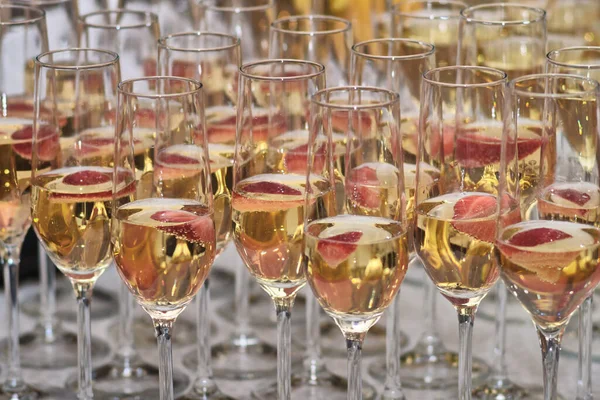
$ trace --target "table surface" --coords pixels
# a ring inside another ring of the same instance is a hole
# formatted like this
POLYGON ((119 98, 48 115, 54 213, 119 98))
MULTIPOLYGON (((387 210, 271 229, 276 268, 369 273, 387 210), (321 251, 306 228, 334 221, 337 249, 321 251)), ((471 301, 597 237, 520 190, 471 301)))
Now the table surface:
MULTIPOLYGON (((524 310, 509 296, 509 317, 513 320, 522 321, 509 323, 507 335, 507 361, 510 378, 523 385, 542 385, 541 354, 535 330, 524 310)), ((423 324, 423 288, 416 285, 405 282, 401 290, 402 330, 410 336, 409 348, 418 340, 423 324)), ((495 327, 493 320, 486 315, 493 315, 495 309, 493 299, 485 299, 480 307, 479 314, 475 321, 473 351, 476 356, 490 362, 493 354, 495 327)), ((437 312, 438 328, 445 344, 450 349, 456 350, 458 346, 458 330, 456 313, 448 301, 439 295, 437 312)), ((559 374, 559 390, 566 399, 574 399, 576 391, 577 358, 563 353, 560 361, 559 374)), ((24 370, 24 376, 30 383, 43 385, 61 385, 69 375, 75 372, 74 368, 52 371, 24 370)), ((231 395, 241 399, 249 399, 251 390, 261 384, 261 381, 218 381, 221 389, 231 395)), ((212 312, 211 317, 219 331, 211 337, 213 344, 228 337, 233 325, 216 312, 212 312)), ((456 394, 445 392, 429 392, 405 390, 408 400, 448 399, 456 398, 456 394)), ((114 268, 110 268, 99 280, 98 286, 116 293, 122 283, 114 268)), ((224 268, 232 271, 241 262, 231 246, 216 262, 215 268, 224 268)), ((185 369, 181 362, 183 356, 196 350, 194 342, 183 346, 174 346, 174 366, 192 375, 191 371, 185 369)), ((94 336, 105 339, 108 335, 108 327, 115 322, 113 318, 92 321, 92 329, 94 336)), ((346 372, 346 359, 340 358, 326 358, 326 365, 332 372, 344 376, 346 372)), ((363 354, 364 380, 380 390, 383 384, 369 377, 366 371, 369 365, 376 357, 365 350, 363 354)), ((137 346, 144 360, 157 363, 157 348, 149 345, 137 346)), ((576 348, 576 326, 577 318, 573 318, 564 340, 572 348, 576 348)), ((260 337, 276 346, 276 328, 274 323, 272 329, 264 329, 259 332, 260 337)), ((35 320, 22 314, 21 319, 21 331, 25 332, 34 328, 35 320)), ((424 273, 420 268, 410 268, 407 277, 412 281, 419 281, 423 279, 424 273)), ((24 299, 37 291, 37 286, 30 284, 20 288, 20 298, 24 299)), ((195 302, 179 317, 193 320, 195 313, 195 302)), ((215 310, 228 299, 221 298, 213 301, 211 310, 215 310)), ((593 366, 593 376, 600 374, 600 364, 596 363, 593 366)), ((66 329, 76 332, 76 326, 72 323, 65 323, 66 329)), ((5 312, 3 297, 0 309, 3 317, 5 312)), ((340 347, 344 344, 341 331, 339 335, 340 347)), ((600 392, 600 380, 596 380, 596 390, 600 392)), ((148 330, 153 329, 148 317, 148 330)), ((143 315, 141 308, 137 307, 139 315, 143 315)), ((173 334, 177 336, 177 322, 173 334)), ((6 328, 1 334, 6 336, 6 328)), ((76 302, 73 297, 73 310, 76 302)), ((265 312, 271 311, 265 307, 265 312)))

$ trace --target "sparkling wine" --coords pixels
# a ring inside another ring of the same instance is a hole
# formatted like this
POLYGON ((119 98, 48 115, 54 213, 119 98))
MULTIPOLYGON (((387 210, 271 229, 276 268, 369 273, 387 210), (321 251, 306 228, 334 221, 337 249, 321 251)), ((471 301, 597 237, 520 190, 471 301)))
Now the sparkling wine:
POLYGON ((310 219, 334 213, 332 203, 333 192, 329 182, 317 175, 311 175, 310 189, 306 189, 306 176, 298 174, 261 174, 239 181, 235 187, 232 200, 233 218, 233 236, 239 252, 250 271, 269 295, 274 298, 291 296, 305 284, 306 278, 301 255, 302 251, 305 190, 311 190, 311 202, 310 209, 306 211, 310 219))
MULTIPOLYGON (((478 65, 499 69, 507 73, 509 80, 527 75, 540 73, 544 72, 544 58, 540 56, 545 53, 545 43, 540 40, 524 37, 488 37, 484 38, 479 38, 480 42, 478 47, 476 60, 478 65)), ((495 29, 493 35, 498 33, 495 29)))
MULTIPOLYGON (((453 66, 457 64, 458 36, 458 19, 451 19, 446 21, 436 20, 405 23, 399 37, 403 37, 428 43, 435 44, 435 55, 437 67, 453 66)), ((421 14, 436 15, 436 10, 428 10, 421 14)), ((418 76, 418 71, 414 71, 418 81, 420 81, 421 76, 418 76)), ((441 13, 437 13, 441 17, 441 13)))
POLYGON ((200 289, 208 274, 216 253, 215 232, 212 216, 205 206, 193 200, 162 198, 150 198, 131 202, 120 206, 116 212, 116 223, 114 239, 114 259, 121 277, 142 306, 152 315, 177 316, 200 289))
POLYGON ((306 228, 305 237, 305 257, 307 264, 308 280, 314 293, 324 310, 335 319, 342 329, 364 331, 375 323, 395 296, 406 273, 408 264, 408 248, 407 233, 399 222, 385 218, 349 215, 341 215, 312 221, 306 228))
POLYGON ((380 162, 372 162, 362 164, 348 171, 346 178, 346 183, 345 187, 346 191, 347 207, 349 213, 358 215, 377 216, 394 219, 397 217, 401 206, 402 206, 398 191, 398 183, 400 179, 398 168, 391 164, 380 162))
POLYGON ((519 300, 524 307, 533 317, 536 323, 547 329, 556 329, 567 323, 570 316, 583 301, 589 296, 600 281, 600 230, 589 225, 569 222, 533 220, 511 225, 502 230, 497 243, 496 253, 502 272, 503 278, 508 288, 519 300))
MULTIPOLYGON (((41 173, 32 182, 32 217, 35 230, 47 253, 59 269, 69 278, 80 281, 94 281, 110 264, 112 260, 110 241, 110 227, 113 197, 113 169, 102 167, 68 167, 41 173)), ((118 173, 118 186, 119 202, 126 202, 135 189, 134 178, 125 171, 118 173)))
POLYGON ((595 184, 584 182, 572 182, 570 183, 555 183, 545 188, 542 192, 537 203, 540 219, 576 222, 596 225, 600 225, 600 188, 595 184))
MULTIPOLYGON (((0 241, 9 244, 18 244, 30 226, 30 182, 31 176, 33 120, 25 118, 9 118, 0 118, 0 168, 3 172, 0 176, 0 241)), ((58 155, 58 130, 48 125, 43 125, 39 127, 38 142, 39 149, 38 158, 38 167, 42 169, 49 168, 58 155)))
POLYGON ((432 280, 445 296, 456 306, 478 304, 492 287, 498 278, 498 273, 493 253, 498 215, 498 206, 496 196, 484 193, 452 193, 428 199, 420 203, 416 208, 417 222, 415 229, 415 248, 423 262, 426 270, 432 280))

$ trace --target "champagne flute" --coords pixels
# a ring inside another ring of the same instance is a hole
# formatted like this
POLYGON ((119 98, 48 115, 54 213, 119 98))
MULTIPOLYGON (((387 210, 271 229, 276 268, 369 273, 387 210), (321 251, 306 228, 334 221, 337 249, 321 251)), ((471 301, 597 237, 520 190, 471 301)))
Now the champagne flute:
MULTIPOLYGON (((597 81, 600 80, 600 47, 588 46, 572 47, 550 51, 547 55, 547 72, 551 73, 574 74, 583 76, 597 81)), ((592 398, 592 369, 594 326, 592 317, 593 309, 592 304, 593 296, 590 296, 579 308, 579 322, 578 330, 579 334, 578 363, 579 361, 577 388, 577 398, 580 399, 592 398)), ((573 135, 567 135, 567 140, 576 145, 573 135)))
MULTIPOLYGON (((231 199, 236 114, 234 92, 238 71, 241 63, 240 40, 230 35, 208 32, 187 32, 162 37, 159 41, 158 66, 160 75, 182 76, 204 82, 205 102, 205 115, 209 156, 211 163, 211 175, 217 236, 217 257, 229 242, 231 226, 231 199)), ((189 400, 199 399, 203 400, 218 399, 227 400, 231 398, 221 392, 212 376, 210 335, 210 317, 209 313, 210 295, 209 279, 207 278, 197 298, 197 352, 188 354, 183 360, 184 365, 196 368, 196 378, 191 388, 182 398, 189 400)), ((223 293, 228 289, 222 288, 223 293)))
POLYGON ((348 85, 349 79, 350 49, 352 41, 352 26, 350 21, 337 17, 318 15, 308 15, 304 16, 291 16, 273 21, 270 28, 270 42, 269 49, 271 57, 302 59, 321 62, 326 68, 327 80, 330 86, 348 85))
MULTIPOLYGON (((22 377, 21 366, 21 350, 19 321, 20 317, 18 296, 19 276, 19 262, 22 243, 31 223, 29 210, 30 200, 30 175, 32 159, 31 148, 28 144, 31 140, 34 113, 32 105, 33 97, 27 89, 27 66, 39 52, 47 51, 48 44, 45 14, 43 10, 31 7, 11 5, 0 5, 0 29, 2 29, 2 55, 14 59, 13 63, 2 63, 0 71, 0 89, 3 102, 0 122, 4 144, 0 157, 1 169, 7 173, 2 174, 0 198, 0 250, 4 281, 4 293, 6 305, 7 326, 6 355, 6 373, 0 392, 0 399, 26 399, 35 398, 42 393, 27 384, 22 377)), ((54 131, 49 126, 50 138, 54 131)))
MULTIPOLYGON (((294 16, 278 19, 271 24, 270 33, 270 57, 277 58, 300 59, 323 63, 327 81, 330 85, 347 85, 350 66, 350 58, 349 54, 352 41, 352 27, 350 22, 340 18, 322 15, 307 15, 305 16, 294 16)), ((316 398, 338 396, 345 399, 347 383, 327 370, 321 356, 322 350, 321 341, 322 329, 330 333, 332 343, 336 344, 340 341, 331 326, 322 326, 320 308, 316 299, 310 292, 305 296, 306 344, 304 367, 299 376, 293 376, 293 397, 316 398)), ((258 397, 267 398, 271 392, 268 387, 258 397)), ((331 352, 333 346, 324 346, 325 350, 331 352)))
MULTIPOLYGON (((307 278, 313 292, 321 306, 340 328, 346 340, 348 352, 348 399, 355 400, 363 398, 361 370, 361 354, 362 344, 368 331, 378 320, 397 294, 407 269, 409 253, 400 129, 400 107, 398 94, 384 89, 364 86, 330 88, 319 92, 312 97, 310 135, 326 137, 328 145, 320 148, 334 149, 332 137, 345 134, 347 143, 344 156, 345 190, 335 190, 336 204, 341 203, 343 207, 336 206, 334 214, 320 210, 315 214, 305 213, 304 231, 305 239, 304 250, 307 278)), ((334 187, 338 175, 330 161, 325 175, 334 187)), ((313 168, 322 157, 323 150, 315 149, 309 155, 313 168)), ((306 195, 306 208, 313 201, 311 195, 306 195)))
POLYGON ((480 5, 467 8, 461 11, 459 37, 461 56, 461 62, 466 65, 480 65, 503 70, 512 79, 528 74, 541 73, 544 67, 544 57, 546 45, 546 12, 542 9, 507 3, 497 3, 480 5))
MULTIPOLYGON (((217 355, 213 360, 214 375, 218 378, 233 380, 244 380, 273 376, 277 364, 276 349, 259 338, 250 324, 250 280, 249 275, 241 260, 236 259, 234 305, 235 312, 231 313, 231 306, 227 305, 218 311, 223 316, 232 318, 235 328, 233 334, 226 340, 213 346, 212 352, 217 355)), ((245 62, 267 58, 269 53, 269 35, 268 28, 276 13, 273 0, 197 0, 193 11, 199 15, 200 31, 225 33, 240 39, 242 58, 245 62)), ((234 82, 232 100, 237 103, 237 82, 234 82)))
POLYGON ((199 31, 206 31, 227 33, 242 39, 241 46, 244 62, 255 61, 269 57, 269 27, 276 14, 274 0, 196 0, 194 12, 199 16, 199 31))
POLYGON ((113 222, 112 239, 115 262, 119 274, 137 301, 153 320, 159 351, 159 391, 161 400, 174 400, 171 338, 174 322, 192 300, 203 284, 208 274, 216 253, 214 213, 204 116, 202 85, 197 81, 176 77, 149 77, 123 81, 118 85, 119 101, 117 112, 116 143, 114 147, 115 176, 120 177, 113 186, 113 222), (154 125, 155 137, 152 168, 138 169, 145 165, 146 153, 135 151, 139 143, 139 127, 154 125), (123 192, 130 193, 123 198, 123 192))
POLYGON ((162 35, 168 35, 178 32, 194 30, 198 23, 198 16, 194 11, 194 7, 193 3, 197 0, 106 0, 108 4, 103 8, 110 9, 125 9, 149 12, 158 15, 162 35))
POLYGON ((471 400, 472 328, 477 307, 496 282, 499 275, 493 256, 494 240, 497 215, 497 172, 501 162, 502 120, 506 112, 503 106, 507 78, 504 72, 487 67, 458 66, 433 69, 424 74, 419 123, 420 135, 417 159, 415 227, 414 231, 415 249, 433 283, 457 310, 459 322, 458 399, 471 400), (439 178, 435 179, 421 166, 423 162, 440 170, 439 178))
POLYGON ((109 124, 104 117, 105 113, 116 104, 116 84, 120 80, 119 59, 117 54, 109 51, 79 48, 47 52, 36 57, 35 74, 36 78, 35 115, 33 134, 32 197, 31 203, 33 226, 47 253, 55 264, 71 280, 78 304, 78 395, 80 399, 93 399, 92 384, 91 334, 90 310, 92 289, 98 278, 112 262, 110 239, 110 211, 112 200, 111 190, 113 177, 109 159, 101 157, 86 157, 97 149, 97 145, 86 143, 81 135, 88 128, 94 127, 100 129, 109 124), (48 140, 48 127, 56 126, 69 122, 73 136, 70 145, 48 140), (75 116, 68 122, 62 111, 61 101, 68 99, 72 104, 75 116))
MULTIPOLYGON (((234 186, 232 200, 233 239, 239 254, 253 277, 274 301, 277 317, 277 399, 291 399, 291 310, 298 292, 306 282, 302 257, 302 229, 305 191, 312 191, 313 202, 306 212, 311 213, 316 208, 331 208, 331 188, 328 181, 321 177, 322 163, 314 167, 315 173, 307 179, 305 175, 309 142, 308 117, 307 110, 310 96, 325 86, 325 69, 322 64, 306 61, 273 59, 244 64, 240 70, 240 85, 238 93, 238 124, 234 162, 234 186)), ((268 398, 273 398, 276 394, 272 393, 268 398)))
MULTIPOLYGON (((528 74, 543 72, 544 58, 546 42, 546 19, 545 10, 514 4, 498 3, 470 7, 461 11, 460 34, 461 49, 464 65, 478 65, 501 69, 506 72, 510 80, 528 74)), ((543 391, 541 387, 530 387, 526 389, 512 382, 508 375, 505 354, 507 292, 503 284, 498 284, 496 292, 496 300, 495 315, 496 333, 492 371, 488 379, 474 390, 474 397, 480 399, 495 399, 502 400, 511 396, 517 398, 539 396, 543 391)), ((531 168, 530 164, 520 163, 522 176, 529 177, 526 168, 531 168)))
POLYGON ((446 0, 412 0, 393 5, 391 12, 391 27, 392 37, 408 38, 433 44, 436 48, 436 61, 438 67, 457 65, 458 34, 460 17, 460 12, 468 6, 463 2, 446 0))
MULTIPOLYGON (((600 280, 600 232, 598 228, 597 211, 600 206, 600 194, 597 159, 598 141, 599 89, 596 81, 576 75, 540 74, 524 76, 511 81, 509 103, 512 109, 512 119, 507 119, 505 129, 513 142, 517 141, 519 157, 530 146, 517 135, 525 128, 534 127, 542 146, 537 155, 541 173, 528 190, 522 190, 519 194, 524 221, 498 230, 495 251, 505 284, 531 316, 538 332, 542 351, 544 374, 544 400, 557 399, 557 378, 560 343, 566 326, 572 314, 592 293, 600 280)), ((505 182, 500 192, 510 184, 505 182)))
MULTIPOLYGON (((417 148, 421 76, 435 64, 434 45, 408 39, 387 38, 385 39, 376 39, 358 43, 352 47, 351 83, 358 85, 366 85, 389 88, 394 92, 399 93, 402 119, 400 128, 402 140, 404 180, 407 203, 406 216, 410 221, 414 212, 414 200, 416 165, 415 164, 417 148)), ((384 381, 383 399, 405 399, 402 388, 400 365, 401 356, 400 305, 400 295, 398 295, 387 310, 386 356, 370 365, 369 372, 375 377, 384 381)), ((410 352, 409 358, 423 360, 427 358, 419 349, 410 352)), ((408 245, 411 252, 409 259, 416 262, 415 255, 412 251, 412 245, 408 245)), ((431 173, 435 176, 436 172, 431 166, 431 173)))

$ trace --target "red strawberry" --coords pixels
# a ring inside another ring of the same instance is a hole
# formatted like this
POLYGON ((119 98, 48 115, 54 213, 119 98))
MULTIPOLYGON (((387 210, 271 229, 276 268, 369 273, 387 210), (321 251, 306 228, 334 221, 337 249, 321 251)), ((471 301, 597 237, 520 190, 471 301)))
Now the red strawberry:
POLYGON ((359 231, 352 231, 322 239, 319 239, 317 246, 317 251, 321 256, 331 267, 339 264, 345 260, 356 250, 357 246, 355 243, 361 239, 363 233, 359 231))
POLYGON ((156 228, 179 237, 182 237, 192 242, 202 243, 209 246, 215 247, 215 235, 214 222, 209 216, 203 215, 199 215, 186 211, 165 210, 157 212, 151 215, 150 219, 165 223, 174 223, 178 225, 166 226, 159 226, 156 228))
POLYGON ((331 123, 334 131, 342 132, 346 132, 351 129, 364 135, 369 134, 373 121, 374 114, 364 111, 336 111, 331 113, 331 123), (352 116, 352 122, 349 121, 350 113, 352 116))
POLYGON ((153 58, 148 58, 143 61, 143 68, 144 76, 156 76, 157 74, 157 64, 155 59, 153 58))
POLYGON ((277 182, 265 181, 255 182, 244 185, 242 189, 245 192, 251 193, 272 194, 286 195, 297 196, 302 195, 302 192, 298 190, 277 182))
POLYGON ((590 194, 573 189, 556 189, 552 191, 552 193, 569 201, 583 207, 591 198, 590 194))
MULTIPOLYGON (((456 159, 464 166, 468 168, 481 167, 492 164, 496 164, 500 162, 502 141, 500 137, 485 136, 485 132, 477 131, 461 132, 456 139, 456 159)), ((518 138, 517 143, 518 158, 522 159, 535 152, 541 145, 541 138, 518 138)))
POLYGON ((454 206, 453 227, 457 230, 482 241, 491 242, 495 241, 496 227, 496 220, 488 218, 497 212, 497 202, 496 198, 490 195, 482 195, 472 194, 459 199, 454 206), (479 219, 486 219, 482 221, 472 221, 479 219), (467 220, 464 222, 459 222, 462 220, 467 220))
POLYGON ((359 166, 351 171, 351 172, 348 176, 348 180, 346 184, 347 197, 361 206, 370 209, 378 209, 381 204, 380 194, 377 188, 379 181, 376 169, 370 166, 359 166))
POLYGON ((107 173, 100 172, 92 170, 83 170, 68 175, 63 178, 63 183, 70 185, 77 186, 85 186, 96 185, 104 183, 111 181, 111 175, 107 173))
MULTIPOLYGON (((285 167, 288 173, 292 173, 305 174, 307 169, 308 157, 308 143, 297 147, 286 152, 284 158, 285 167)), ((325 165, 327 150, 326 143, 322 143, 316 151, 313 158, 312 168, 312 172, 317 173, 317 174, 323 172, 325 165)))
MULTIPOLYGON (((25 101, 13 100, 8 100, 6 116, 10 117, 15 117, 33 119, 34 115, 34 108, 33 104, 25 101)), ((58 114, 58 111, 54 112, 41 104, 39 110, 39 118, 43 121, 52 121, 56 114, 58 121, 58 126, 62 127, 67 124, 67 119, 65 116, 58 114)))
POLYGON ((513 245, 521 247, 532 247, 547 243, 569 238, 572 238, 572 235, 562 231, 554 229, 541 227, 539 228, 532 229, 519 232, 512 236, 508 242, 513 245))
MULTIPOLYGON (((60 150, 59 138, 58 131, 49 125, 41 125, 37 134, 38 158, 42 161, 53 161, 57 156, 60 150)), ((32 147, 33 127, 29 125, 11 134, 11 139, 20 143, 14 143, 13 147, 14 151, 22 157, 30 160, 32 157, 32 147)))

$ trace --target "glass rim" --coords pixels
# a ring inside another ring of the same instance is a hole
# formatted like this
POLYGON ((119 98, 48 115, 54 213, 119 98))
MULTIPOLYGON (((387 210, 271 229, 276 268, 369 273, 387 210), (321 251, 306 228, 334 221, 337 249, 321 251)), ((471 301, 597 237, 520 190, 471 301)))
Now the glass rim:
POLYGON ((110 9, 95 11, 79 16, 78 19, 85 27, 89 27, 101 29, 115 29, 119 30, 124 29, 134 29, 152 26, 158 24, 158 17, 155 13, 147 11, 126 9, 119 8, 117 9, 110 9), (110 14, 123 14, 142 15, 151 18, 149 22, 134 23, 125 25, 117 24, 107 24, 91 23, 86 21, 87 17, 92 17, 98 15, 107 15, 110 14))
POLYGON ((371 86, 352 85, 348 86, 342 86, 326 88, 318 91, 311 96, 311 103, 318 105, 318 106, 332 109, 345 110, 362 110, 375 109, 387 107, 397 104, 399 105, 400 99, 399 94, 397 93, 383 88, 371 86), (358 104, 354 105, 348 104, 333 103, 331 102, 318 100, 317 97, 325 93, 344 92, 361 92, 359 91, 384 93, 390 96, 389 100, 375 103, 363 104, 365 105, 358 104))
POLYGON ((460 17, 468 23, 495 26, 503 26, 526 25, 537 23, 546 20, 546 10, 540 8, 522 5, 514 3, 490 3, 488 4, 482 4, 469 7, 461 10, 460 17), (483 9, 515 9, 526 10, 538 15, 534 18, 517 20, 509 20, 505 21, 495 20, 488 20, 470 17, 466 15, 467 12, 480 10, 483 9))
POLYGON ((430 14, 426 15, 416 14, 412 12, 408 12, 400 10, 401 4, 397 4, 393 5, 391 10, 391 14, 410 18, 428 20, 457 20, 461 18, 461 11, 469 7, 467 4, 463 2, 454 0, 414 0, 407 3, 413 4, 422 3, 428 4, 429 3, 437 3, 441 5, 458 6, 462 7, 460 11, 455 15, 434 15, 430 14))
POLYGON ((535 74, 527 75, 511 80, 509 86, 511 93, 520 96, 534 98, 547 98, 551 99, 572 98, 579 98, 594 93, 598 96, 600 89, 600 85, 596 80, 579 75, 569 74, 541 73, 543 74, 535 74), (558 78, 570 79, 576 81, 585 82, 592 85, 593 87, 587 90, 583 90, 573 93, 551 93, 531 92, 515 88, 518 83, 529 81, 537 81, 543 79, 547 80, 558 78))
POLYGON ((552 58, 553 55, 557 55, 564 52, 577 51, 595 51, 600 56, 600 46, 570 46, 572 47, 567 47, 553 50, 548 52, 546 56, 546 61, 553 65, 570 68, 583 69, 593 70, 594 69, 600 69, 600 57, 597 64, 583 64, 558 61, 552 58))
POLYGON ((77 47, 75 48, 68 48, 49 51, 42 53, 35 57, 35 63, 40 66, 45 68, 59 70, 83 70, 104 68, 118 63, 120 58, 118 54, 109 50, 92 48, 83 48, 77 47), (84 65, 71 65, 52 62, 48 62, 40 60, 44 57, 62 53, 67 53, 70 52, 90 52, 99 53, 111 56, 112 60, 84 65))
POLYGON ((275 4, 273 0, 267 0, 265 4, 261 5, 245 6, 220 6, 212 4, 209 4, 205 6, 207 10, 215 11, 228 12, 240 13, 241 12, 250 12, 266 10, 273 8, 275 4))
POLYGON ((256 61, 244 64, 239 68, 240 74, 245 78, 256 81, 282 82, 290 82, 310 79, 316 77, 325 73, 325 67, 323 64, 311 61, 292 59, 268 59, 264 60, 256 61), (244 70, 249 68, 264 65, 269 65, 272 64, 307 65, 317 67, 317 71, 309 73, 291 76, 286 76, 278 77, 259 75, 247 72, 244 70))
POLYGON ((327 35, 348 32, 352 27, 352 23, 346 19, 334 16, 316 14, 312 15, 294 15, 277 19, 270 24, 270 29, 273 31, 293 35, 301 35, 314 36, 327 35), (302 20, 315 21, 334 21, 342 24, 345 26, 336 29, 320 30, 316 31, 284 29, 276 26, 276 24, 281 24, 285 22, 298 21, 302 20))
POLYGON ((351 49, 352 53, 368 59, 381 60, 388 60, 392 61, 397 60, 407 60, 422 59, 430 56, 435 53, 435 45, 430 43, 412 39, 400 38, 377 38, 355 43, 351 49), (425 51, 421 53, 406 55, 397 55, 385 56, 369 54, 363 51, 356 50, 359 47, 369 45, 375 43, 398 43, 409 43, 421 46, 425 51))
POLYGON ((38 7, 20 4, 0 4, 0 9, 11 9, 27 11, 31 12, 38 15, 29 18, 18 20, 12 20, 7 21, 1 20, 0 22, 0 26, 13 26, 34 24, 44 19, 46 15, 46 11, 38 7))
POLYGON ((434 68, 422 74, 423 81, 428 83, 429 85, 436 86, 454 88, 472 88, 496 86, 500 84, 508 84, 508 77, 505 71, 489 67, 479 66, 471 66, 458 65, 454 66, 449 66, 434 68), (483 71, 487 73, 496 75, 497 79, 491 82, 477 83, 456 83, 442 82, 432 79, 431 77, 433 73, 448 71, 450 70, 475 71, 483 71))
POLYGON ((117 86, 118 92, 126 96, 148 99, 171 99, 196 94, 202 92, 203 84, 199 81, 193 79, 175 76, 147 76, 143 77, 128 79, 120 82, 117 86), (168 81, 188 82, 195 86, 193 89, 188 90, 176 93, 154 94, 145 94, 123 89, 125 85, 137 82, 146 81, 168 81))
POLYGON ((159 47, 165 49, 173 51, 196 53, 213 52, 229 50, 240 47, 240 39, 231 35, 223 33, 211 31, 189 31, 185 32, 182 32, 166 35, 159 38, 158 43, 159 47), (183 37, 195 37, 193 36, 200 37, 204 36, 209 37, 218 37, 232 39, 232 43, 228 45, 209 47, 202 48, 198 47, 192 48, 180 47, 167 44, 168 39, 183 37))

